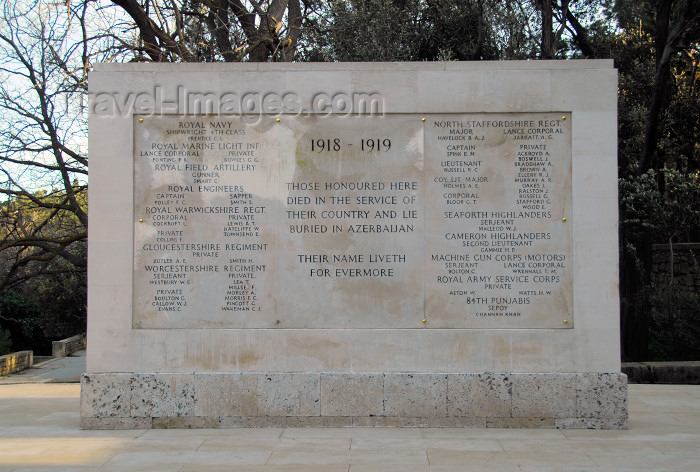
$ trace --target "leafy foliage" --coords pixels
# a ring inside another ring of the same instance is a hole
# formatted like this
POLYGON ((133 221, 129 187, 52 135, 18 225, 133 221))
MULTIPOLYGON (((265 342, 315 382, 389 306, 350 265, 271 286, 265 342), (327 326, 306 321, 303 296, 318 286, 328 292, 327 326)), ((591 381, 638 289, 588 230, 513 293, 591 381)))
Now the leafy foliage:
POLYGON ((628 177, 620 180, 620 217, 621 239, 631 251, 648 234, 653 234, 653 241, 658 243, 677 242, 690 242, 700 240, 700 176, 698 173, 684 174, 674 170, 650 171, 638 177, 628 177))
POLYGON ((668 308, 682 302, 673 287, 653 285, 651 277, 652 243, 699 242, 697 216, 693 211, 697 206, 697 173, 700 169, 698 157, 700 150, 700 76, 697 71, 700 60, 700 3, 686 0, 617 0, 612 10, 619 30, 605 39, 605 44, 619 71, 618 132, 618 167, 620 177, 620 270, 622 341, 623 360, 649 360, 648 345, 659 347, 658 330, 669 328, 670 324, 656 322, 659 312, 669 313, 668 308), (660 312, 657 306, 666 307, 660 312))
POLYGON ((63 272, 55 276, 41 275, 31 282, 32 292, 32 299, 40 311, 40 325, 45 336, 53 340, 66 338, 78 334, 86 332, 87 310, 87 293, 86 274, 82 272, 63 272))
MULTIPOLYGON (((308 20, 315 25, 315 33, 309 33, 312 40, 305 50, 300 51, 299 57, 303 60, 320 61, 405 61, 525 59, 538 57, 540 31, 536 1, 504 2, 493 0, 380 0, 328 1, 324 15, 308 20)), ((561 40, 558 54, 561 58, 570 55, 569 42, 561 40)))
POLYGON ((615 64, 618 69, 619 78, 618 89, 618 160, 620 172, 623 176, 633 175, 636 169, 639 155, 644 144, 644 134, 645 122, 653 85, 655 70, 655 66, 653 54, 653 38, 647 34, 634 30, 622 32, 611 41, 610 51, 615 59, 615 64))
POLYGON ((85 273, 62 273, 52 276, 40 276, 23 285, 23 292, 7 290, 0 295, 0 321, 3 327, 7 329, 9 349, 13 351, 34 350, 36 355, 51 355, 51 341, 66 338, 86 331, 87 308, 86 303, 86 286, 85 273), (9 342, 10 335, 13 342, 9 342))
MULTIPOLYGON (((700 241, 700 175, 696 173, 686 174, 673 170, 649 171, 637 178, 632 176, 620 180, 620 240, 624 274, 625 268, 637 276, 639 281, 634 291, 628 289, 622 292, 623 314, 625 307, 637 315, 633 318, 623 318, 623 326, 630 332, 642 330, 641 334, 630 341, 643 342, 653 348, 651 353, 660 359, 669 360, 687 359, 700 352, 700 297, 696 294, 680 291, 673 284, 673 276, 669 284, 654 284, 651 275, 651 243, 669 243, 669 260, 673 258, 673 243, 700 241), (682 346, 673 344, 682 341, 682 346)), ((645 350, 638 346, 638 356, 646 357, 645 350)))
POLYGON ((415 56, 420 33, 418 29, 420 2, 414 1, 403 2, 401 6, 392 1, 359 1, 355 2, 339 1, 330 3, 328 23, 325 27, 328 34, 316 38, 321 41, 327 41, 327 55, 322 59, 330 61, 409 61, 415 56))
POLYGON ((40 315, 40 311, 33 301, 26 297, 16 292, 7 290, 0 295, 0 319, 5 327, 9 330, 12 338, 12 351, 32 350, 39 355, 50 355, 51 351, 51 341, 44 336, 41 326, 40 315))

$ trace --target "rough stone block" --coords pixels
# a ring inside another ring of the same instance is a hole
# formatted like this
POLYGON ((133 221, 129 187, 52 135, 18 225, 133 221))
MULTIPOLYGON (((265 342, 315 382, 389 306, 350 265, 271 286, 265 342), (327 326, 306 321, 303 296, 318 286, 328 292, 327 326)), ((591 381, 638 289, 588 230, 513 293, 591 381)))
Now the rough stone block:
POLYGON ((597 373, 576 375, 576 417, 617 420, 626 420, 628 416, 627 403, 627 380, 625 374, 597 373))
POLYGON ((228 429, 250 427, 246 423, 244 418, 239 416, 233 416, 229 417, 219 417, 219 428, 224 429, 228 429))
POLYGON ((554 426, 557 429, 599 429, 620 430, 624 430, 628 429, 628 422, 627 418, 608 418, 604 419, 594 418, 563 418, 561 419, 556 419, 554 426))
POLYGON ((321 387, 321 416, 378 416, 383 414, 384 386, 384 374, 364 373, 349 374, 345 373, 325 373, 320 375, 321 387))
POLYGON ((266 426, 273 426, 276 424, 282 424, 285 428, 306 427, 347 427, 352 425, 352 418, 348 417, 327 417, 315 416, 307 417, 297 416, 299 417, 292 416, 280 418, 276 422, 271 425, 266 426))
POLYGON ((384 416, 399 417, 447 417, 447 374, 429 374, 387 373, 384 378, 384 416))
POLYGON ((81 417, 81 421, 80 425, 82 429, 91 430, 120 430, 143 429, 152 429, 152 418, 113 417, 103 417, 99 418, 95 417, 81 417))
POLYGON ((426 428, 430 427, 430 419, 417 417, 403 417, 381 416, 379 417, 361 417, 353 418, 353 426, 358 427, 403 427, 426 428))
POLYGON ((199 417, 192 416, 188 417, 158 417, 152 419, 152 429, 188 429, 219 428, 220 420, 218 417, 199 417))
POLYGON ((320 416, 320 374, 294 373, 271 373, 260 376, 258 380, 258 415, 263 416, 320 416))
POLYGON ((482 428, 486 427, 486 418, 482 417, 479 418, 475 417, 448 417, 442 418, 437 418, 431 419, 430 427, 451 428, 482 428))
POLYGON ((197 373, 195 377, 195 405, 194 412, 195 416, 216 416, 223 417, 246 416, 256 416, 258 409, 258 374, 238 373, 197 373))
POLYGON ((512 374, 512 399, 513 411, 512 416, 518 418, 561 418, 574 417, 576 408, 576 375, 560 373, 554 374, 536 374, 512 374))
POLYGON ((424 418, 406 417, 371 416, 373 417, 356 417, 352 418, 352 427, 404 427, 427 428, 442 428, 481 427, 485 427, 486 423, 484 418, 450 417, 424 418))
POLYGON ((510 375, 506 374, 486 373, 482 374, 448 374, 448 415, 458 417, 512 417, 512 380, 510 375))
POLYGON ((219 428, 266 428, 273 427, 277 428, 298 427, 348 427, 352 426, 352 417, 329 417, 313 416, 309 417, 299 416, 287 416, 283 417, 275 416, 258 416, 256 417, 227 417, 221 418, 220 424, 219 428))
POLYGON ((530 428, 534 429, 541 428, 554 428, 555 424, 555 418, 524 418, 486 418, 486 427, 491 428, 530 428))
POLYGON ((131 374, 84 374, 81 379, 81 417, 88 418, 122 417, 131 418, 131 374))
POLYGON ((616 373, 584 373, 572 374, 550 373, 417 374, 401 373, 266 373, 126 374, 84 374, 81 392, 81 426, 86 429, 212 428, 259 427, 498 427, 627 429, 627 384, 625 375, 616 373))
POLYGON ((131 411, 131 417, 171 417, 194 416, 195 394, 194 374, 135 374, 131 381, 132 398, 131 411))

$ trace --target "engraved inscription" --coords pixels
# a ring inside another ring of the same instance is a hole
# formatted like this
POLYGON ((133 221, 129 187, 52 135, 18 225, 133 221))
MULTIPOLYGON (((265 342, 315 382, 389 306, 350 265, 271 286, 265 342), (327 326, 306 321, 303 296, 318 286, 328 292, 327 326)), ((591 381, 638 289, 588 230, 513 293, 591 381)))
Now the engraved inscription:
POLYGON ((483 114, 434 116, 425 128, 427 192, 435 201, 434 211, 427 214, 427 226, 436 229, 426 235, 426 316, 439 326, 550 328, 560 327, 564 319, 572 320, 572 290, 571 223, 564 220, 571 212, 571 132, 567 115, 548 113, 495 115, 483 114))
POLYGON ((173 326, 219 327, 224 316, 242 312, 257 314, 269 309, 260 293, 269 289, 267 253, 271 250, 274 199, 268 195, 273 189, 262 176, 270 171, 270 164, 260 152, 268 145, 264 135, 239 120, 202 119, 182 117, 149 117, 135 127, 135 238, 134 325, 145 327, 169 323, 173 326))
POLYGON ((380 117, 297 117, 278 121, 264 117, 253 124, 239 118, 159 116, 134 121, 134 326, 140 328, 568 328, 573 327, 571 221, 571 118, 567 113, 505 113, 419 116, 406 114, 380 117))

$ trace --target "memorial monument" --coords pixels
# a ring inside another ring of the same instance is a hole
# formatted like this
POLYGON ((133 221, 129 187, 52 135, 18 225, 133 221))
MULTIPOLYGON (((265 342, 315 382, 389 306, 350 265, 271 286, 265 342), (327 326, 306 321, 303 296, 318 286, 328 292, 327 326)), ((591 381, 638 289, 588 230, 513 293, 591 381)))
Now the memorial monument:
POLYGON ((611 61, 306 64, 102 64, 90 74, 90 208, 88 338, 87 374, 82 378, 81 421, 84 428, 233 427, 244 426, 433 426, 626 428, 626 377, 620 373, 617 257, 616 74, 611 61))

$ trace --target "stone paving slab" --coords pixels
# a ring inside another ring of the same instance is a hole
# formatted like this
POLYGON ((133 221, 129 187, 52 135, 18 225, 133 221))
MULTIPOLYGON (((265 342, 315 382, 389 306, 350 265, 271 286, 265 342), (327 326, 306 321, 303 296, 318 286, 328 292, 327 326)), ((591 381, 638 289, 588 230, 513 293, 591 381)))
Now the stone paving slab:
POLYGON ((162 430, 80 430, 79 384, 0 384, 0 472, 60 471, 143 472, 474 472, 478 471, 517 472, 566 472, 697 471, 700 460, 700 385, 629 385, 630 429, 625 431, 438 428, 301 428, 162 430))

